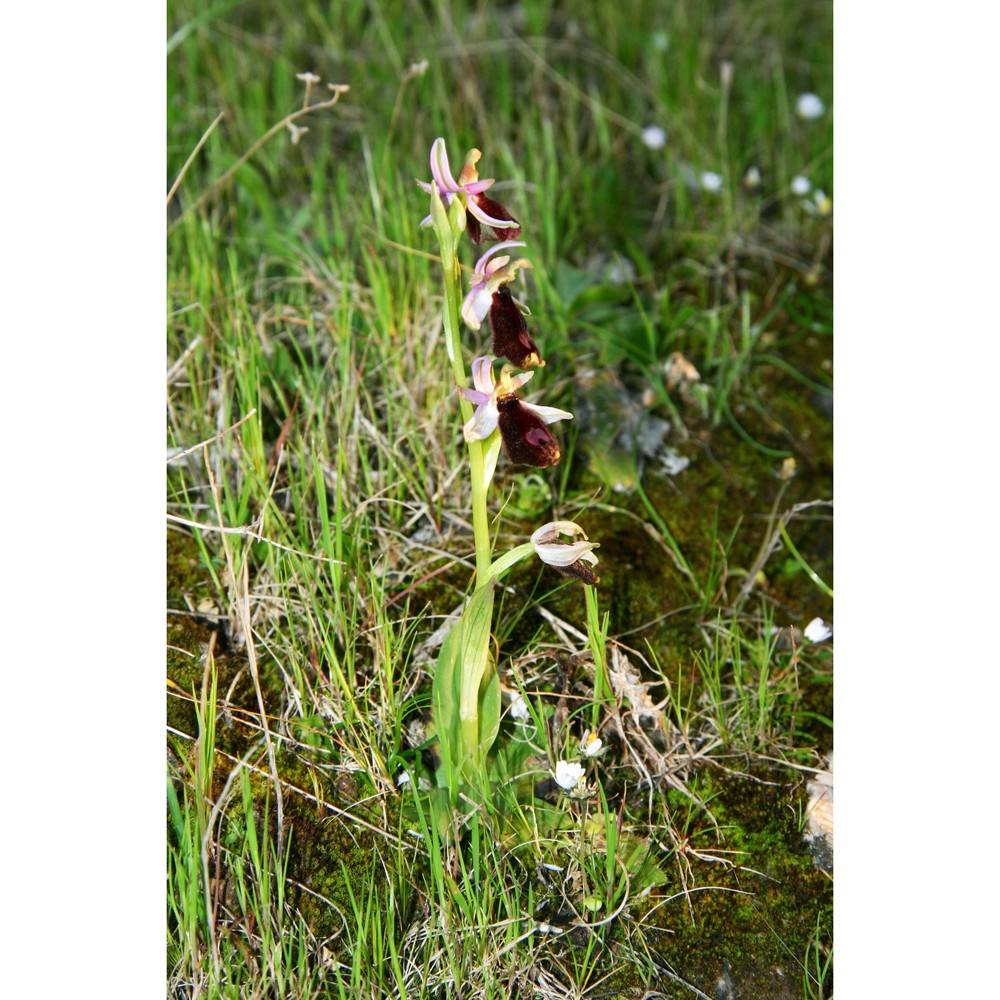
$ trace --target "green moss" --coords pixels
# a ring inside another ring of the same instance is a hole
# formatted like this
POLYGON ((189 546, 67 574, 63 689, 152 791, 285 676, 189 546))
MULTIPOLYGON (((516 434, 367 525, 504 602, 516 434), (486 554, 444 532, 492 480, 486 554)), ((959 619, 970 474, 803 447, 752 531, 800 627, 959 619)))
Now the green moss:
MULTIPOLYGON (((709 837, 692 837, 692 846, 704 854, 715 854, 728 862, 708 862, 687 854, 698 891, 656 911, 655 920, 672 931, 662 955, 677 973, 711 995, 725 967, 739 997, 801 997, 801 973, 797 963, 803 960, 818 923, 832 929, 833 882, 816 867, 798 828, 796 802, 801 803, 802 791, 787 784, 786 773, 762 773, 749 777, 723 777, 713 772, 703 772, 693 787, 702 798, 712 798, 710 807, 722 830, 722 844, 714 845, 709 837)), ((670 893, 679 891, 675 883, 670 893)))

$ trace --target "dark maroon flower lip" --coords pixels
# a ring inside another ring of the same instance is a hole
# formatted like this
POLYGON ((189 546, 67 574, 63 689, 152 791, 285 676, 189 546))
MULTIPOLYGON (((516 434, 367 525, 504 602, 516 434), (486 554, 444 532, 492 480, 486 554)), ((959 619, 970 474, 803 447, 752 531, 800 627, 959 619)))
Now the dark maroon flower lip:
POLYGON ((522 227, 506 208, 499 202, 483 194, 473 194, 468 196, 470 203, 474 203, 484 216, 513 224, 510 228, 499 228, 481 219, 471 211, 467 213, 466 227, 470 237, 475 244, 479 245, 483 243, 518 239, 522 233, 522 227))
POLYGON ((494 292, 491 307, 488 315, 493 337, 492 342, 493 354, 506 359, 512 364, 521 369, 544 366, 544 362, 537 347, 529 334, 524 316, 506 285, 502 285, 494 292))
POLYGON ((558 463, 562 457, 559 445, 540 416, 522 402, 514 393, 497 399, 498 423, 505 452, 512 463, 540 468, 550 467, 558 463))
POLYGON ((566 577, 577 579, 588 585, 594 586, 598 584, 600 579, 586 563, 578 561, 567 566, 555 566, 553 567, 557 572, 566 577))

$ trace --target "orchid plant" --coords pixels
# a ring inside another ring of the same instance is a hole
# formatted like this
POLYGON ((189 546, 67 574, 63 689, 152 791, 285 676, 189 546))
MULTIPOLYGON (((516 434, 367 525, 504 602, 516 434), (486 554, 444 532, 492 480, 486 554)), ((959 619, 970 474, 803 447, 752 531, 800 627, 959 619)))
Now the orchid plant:
POLYGON ((470 150, 456 180, 452 173, 444 140, 437 138, 430 153, 431 182, 417 181, 430 197, 430 212, 421 224, 433 228, 439 242, 444 284, 444 330, 448 357, 457 389, 470 470, 476 569, 474 590, 461 616, 442 644, 433 681, 432 702, 440 752, 439 784, 449 789, 454 806, 463 787, 481 787, 487 753, 499 733, 501 692, 491 634, 495 586, 501 575, 532 553, 564 575, 578 579, 590 587, 597 585, 595 547, 580 526, 570 521, 554 521, 538 528, 528 541, 497 557, 493 553, 486 504, 501 449, 513 464, 545 468, 558 464, 563 454, 549 426, 574 416, 565 410, 526 402, 516 394, 546 362, 526 326, 529 312, 508 287, 530 263, 522 258, 512 260, 509 251, 527 246, 520 238, 523 228, 504 205, 486 195, 495 180, 478 178, 479 149, 470 150), (492 336, 490 352, 476 356, 471 365, 471 384, 461 349, 461 321, 477 334, 488 321, 492 336), (493 243, 473 267, 471 285, 464 297, 458 249, 463 232, 476 244, 493 243), (498 375, 494 366, 503 361, 498 375))

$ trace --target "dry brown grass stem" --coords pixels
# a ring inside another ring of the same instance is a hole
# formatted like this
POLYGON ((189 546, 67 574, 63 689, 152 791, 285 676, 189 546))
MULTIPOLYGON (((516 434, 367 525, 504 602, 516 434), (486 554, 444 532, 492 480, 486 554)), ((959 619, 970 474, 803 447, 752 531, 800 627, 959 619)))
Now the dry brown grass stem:
POLYGON ((211 124, 205 131, 194 148, 178 174, 168 193, 165 205, 169 206, 177 190, 189 168, 209 137, 221 121, 225 114, 224 110, 220 112, 211 124))
POLYGON ((184 458, 196 451, 204 448, 213 443, 217 443, 225 436, 231 433, 252 417, 257 413, 257 409, 253 408, 239 420, 233 424, 209 438, 202 441, 183 450, 168 455, 167 462, 169 464, 184 458))
POLYGON ((286 552, 316 561, 339 565, 346 565, 343 561, 314 553, 307 552, 278 542, 261 534, 259 527, 260 517, 256 518, 251 524, 242 526, 225 526, 209 524, 195 521, 167 513, 167 520, 179 525, 197 530, 232 535, 241 535, 254 541, 263 543, 286 552))
MULTIPOLYGON (((217 194, 232 178, 239 169, 247 162, 275 135, 302 117, 313 112, 330 108, 337 104, 342 94, 349 90, 349 85, 329 85, 334 91, 333 97, 298 109, 277 122, 255 141, 247 151, 227 170, 214 182, 207 187, 168 227, 168 233, 172 231, 184 217, 204 204, 217 194)), ((168 195, 168 207, 189 164, 221 117, 220 115, 199 142, 168 195)))

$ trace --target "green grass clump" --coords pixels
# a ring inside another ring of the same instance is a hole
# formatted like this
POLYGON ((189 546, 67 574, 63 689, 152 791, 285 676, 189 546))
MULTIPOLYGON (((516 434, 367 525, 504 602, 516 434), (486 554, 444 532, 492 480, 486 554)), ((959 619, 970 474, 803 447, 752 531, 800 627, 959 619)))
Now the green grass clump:
POLYGON ((818 767, 832 743, 831 646, 803 640, 807 621, 832 617, 832 218, 823 202, 791 193, 796 175, 832 197, 832 6, 827 3, 638 4, 300 3, 293 12, 255 1, 203 7, 177 0, 168 9, 168 985, 172 997, 576 997, 677 991, 682 980, 711 995, 727 961, 734 985, 772 983, 749 959, 765 935, 742 891, 757 893, 795 996, 831 995, 830 885, 784 820, 805 808, 802 768, 818 767), (497 194, 531 230, 531 270, 522 273, 532 333, 549 362, 530 385, 577 416, 559 429, 565 457, 556 469, 529 472, 500 463, 493 531, 514 545, 545 520, 578 519, 602 545, 597 603, 538 565, 517 567, 496 594, 504 699, 493 800, 448 811, 420 784, 435 772, 430 682, 443 628, 461 608, 475 562, 457 402, 443 350, 440 285, 432 238, 420 228, 431 141, 442 134, 455 157, 477 145, 497 194), (565 795, 551 780, 556 760, 573 760, 588 729, 605 741, 602 754, 587 760, 587 794, 565 795), (795 97, 809 90, 828 104, 820 120, 798 118, 795 97), (748 869, 781 873, 783 889, 763 888, 748 869), (648 125, 666 131, 662 149, 643 144, 648 125), (527 722, 509 714, 517 694, 530 705, 527 722), (665 447, 687 468, 665 472, 665 447), (746 793, 746 781, 772 791, 768 800, 746 793), (701 183, 706 171, 720 175, 718 192, 701 183), (671 426, 649 446, 658 420, 671 426))

